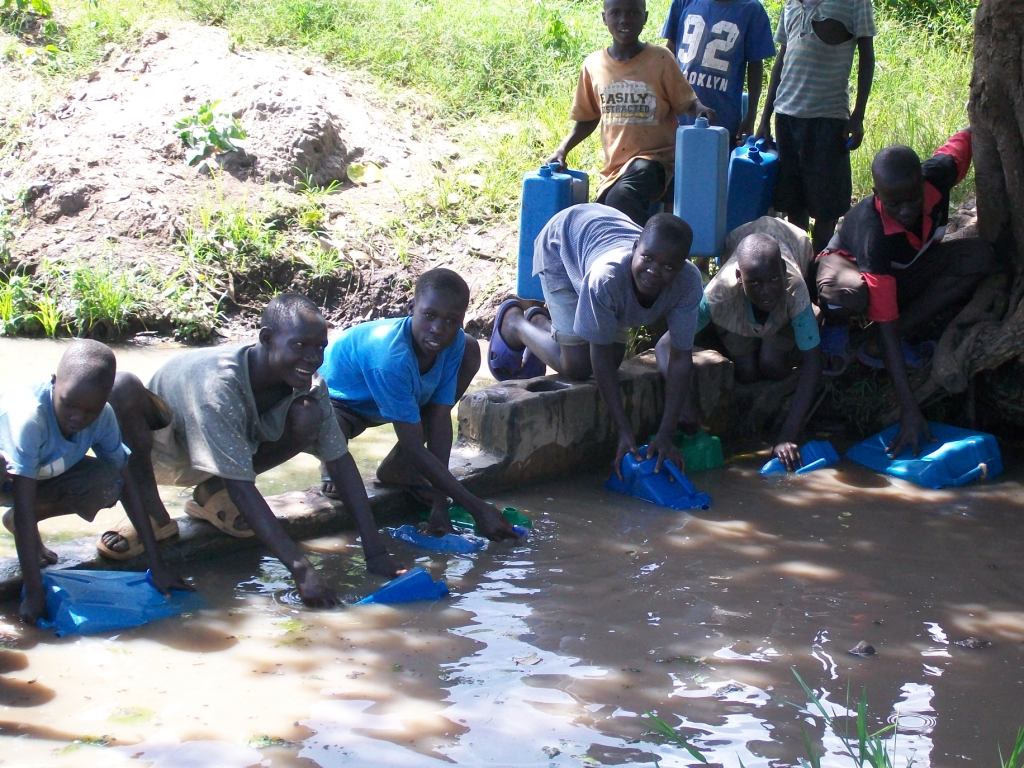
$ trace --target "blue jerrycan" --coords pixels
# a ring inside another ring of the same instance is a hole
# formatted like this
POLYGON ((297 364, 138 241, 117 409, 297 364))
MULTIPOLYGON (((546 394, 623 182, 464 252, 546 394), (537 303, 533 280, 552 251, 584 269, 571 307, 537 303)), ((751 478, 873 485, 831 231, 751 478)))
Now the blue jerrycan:
POLYGON ((726 204, 729 134, 725 128, 710 126, 706 118, 698 117, 693 126, 680 126, 676 131, 674 193, 674 213, 688 223, 693 231, 693 241, 690 257, 716 257, 722 252, 726 231, 726 204))
POLYGON ((543 295, 539 276, 532 275, 533 265, 534 241, 545 224, 558 212, 576 203, 588 201, 589 185, 587 174, 581 171, 569 170, 562 172, 556 171, 557 166, 543 165, 537 171, 524 174, 519 236, 517 287, 517 295, 523 299, 543 301, 543 295))
POLYGON ((744 144, 734 149, 730 157, 728 169, 727 232, 766 214, 771 205, 778 171, 778 153, 772 150, 763 139, 755 141, 755 137, 749 137, 744 144))
MULTIPOLYGON (((800 447, 801 463, 800 467, 795 470, 795 474, 805 474, 809 472, 835 465, 839 460, 839 456, 829 441, 809 441, 800 447)), ((777 458, 773 458, 764 464, 760 471, 760 475, 783 474, 787 472, 784 464, 777 458)))
POLYGON ((871 469, 930 488, 958 487, 978 479, 994 478, 1003 472, 1002 458, 996 439, 990 434, 956 427, 935 422, 928 422, 933 441, 924 446, 915 458, 907 449, 899 456, 891 457, 886 452, 886 448, 897 435, 900 427, 898 423, 850 448, 846 453, 847 457, 871 469))

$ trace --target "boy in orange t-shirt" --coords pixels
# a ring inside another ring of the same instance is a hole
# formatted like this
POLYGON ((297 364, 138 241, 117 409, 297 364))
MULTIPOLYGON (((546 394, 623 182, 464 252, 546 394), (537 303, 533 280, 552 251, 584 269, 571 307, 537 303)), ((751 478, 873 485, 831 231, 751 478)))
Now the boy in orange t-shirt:
POLYGON ((605 0, 602 17, 612 37, 612 45, 589 55, 583 64, 570 116, 576 124, 549 159, 549 163, 565 166, 568 153, 595 130, 600 122, 604 162, 596 201, 618 209, 642 226, 651 214, 651 204, 663 196, 672 176, 677 115, 707 115, 713 122, 715 113, 700 102, 667 49, 642 42, 638 39, 648 17, 645 0, 605 0))

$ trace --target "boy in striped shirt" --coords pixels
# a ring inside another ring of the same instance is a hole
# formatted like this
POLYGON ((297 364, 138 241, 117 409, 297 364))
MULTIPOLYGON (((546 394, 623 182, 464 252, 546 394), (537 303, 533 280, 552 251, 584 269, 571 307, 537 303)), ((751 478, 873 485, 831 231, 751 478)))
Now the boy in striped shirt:
POLYGON ((850 208, 852 189, 849 152, 859 147, 864 135, 863 120, 873 78, 874 62, 873 38, 875 30, 870 0, 786 0, 774 38, 780 47, 773 67, 765 106, 757 134, 771 139, 770 119, 774 110, 780 168, 774 207, 786 213, 789 221, 807 231, 811 217, 815 219, 812 240, 815 253, 823 249, 832 237, 838 219, 850 208), (857 89, 854 108, 849 110, 849 82, 855 49, 858 55, 857 89))

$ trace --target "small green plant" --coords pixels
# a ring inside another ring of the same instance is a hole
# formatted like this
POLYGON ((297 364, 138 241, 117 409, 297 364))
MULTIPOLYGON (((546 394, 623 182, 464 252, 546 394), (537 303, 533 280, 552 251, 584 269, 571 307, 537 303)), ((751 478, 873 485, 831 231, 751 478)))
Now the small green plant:
POLYGON ((55 338, 64 322, 64 313, 55 297, 50 295, 44 295, 36 298, 35 303, 35 311, 31 314, 31 318, 38 323, 45 336, 55 338))
POLYGON ((73 319, 76 333, 106 336, 119 333, 126 328, 130 320, 138 316, 145 303, 143 298, 141 285, 128 274, 105 267, 82 266, 73 270, 70 275, 70 291, 73 303, 73 319))
POLYGON ((31 305, 31 280, 23 274, 12 274, 6 280, 0 283, 0 335, 12 335, 18 332, 23 325, 26 313, 31 305))
POLYGON ((695 747, 689 741, 685 736, 675 729, 666 721, 651 710, 643 715, 651 724, 656 734, 661 736, 664 742, 677 746, 685 750, 695 759, 704 764, 708 763, 706 757, 695 747))
POLYGON ((333 248, 325 248, 317 244, 313 244, 300 250, 297 255, 300 260, 308 266, 309 277, 314 280, 319 280, 336 276, 344 270, 350 269, 352 265, 341 252, 333 248))
POLYGON ((229 114, 217 110, 218 101, 208 101, 201 104, 196 113, 182 117, 175 122, 175 130, 187 149, 186 160, 189 166, 197 166, 211 168, 218 153, 236 151, 242 149, 236 142, 246 139, 246 133, 236 118, 229 114))
MULTIPOLYGON (((794 667, 792 673, 808 698, 821 715, 826 724, 838 737, 846 754, 857 768, 868 766, 872 768, 892 768, 896 753, 896 737, 898 730, 898 723, 888 725, 874 731, 869 731, 866 693, 862 691, 856 707, 854 735, 849 731, 849 718, 845 718, 841 733, 835 716, 827 711, 819 698, 807 685, 794 667), (891 757, 882 736, 891 732, 893 736, 891 757)), ((801 733, 808 756, 808 760, 801 760, 801 766, 812 768, 821 768, 821 757, 814 748, 806 732, 802 730, 801 733)), ((849 711, 850 697, 848 689, 847 693, 846 710, 849 711)), ((911 757, 906 764, 908 768, 914 764, 911 757)))
POLYGON ((13 34, 18 35, 30 28, 41 19, 48 19, 52 14, 52 7, 49 0, 0 0, 0 27, 13 34))
POLYGON ((999 756, 1001 768, 1024 768, 1024 726, 1018 729, 1013 747, 1008 758, 1003 757, 1001 748, 999 748, 999 756))

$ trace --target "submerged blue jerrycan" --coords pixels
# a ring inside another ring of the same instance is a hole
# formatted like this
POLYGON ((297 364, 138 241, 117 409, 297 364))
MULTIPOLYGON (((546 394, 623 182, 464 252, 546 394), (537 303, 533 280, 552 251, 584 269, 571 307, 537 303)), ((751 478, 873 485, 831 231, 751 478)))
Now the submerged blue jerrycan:
POLYGON ((994 478, 1003 472, 1003 465, 998 444, 991 434, 960 428, 935 422, 927 422, 934 440, 923 447, 915 458, 908 449, 893 458, 886 453, 886 447, 896 438, 900 427, 898 423, 850 448, 845 456, 871 469, 930 488, 958 487, 978 479, 994 478))
MULTIPOLYGON (((657 458, 639 459, 628 452, 622 459, 621 467, 622 481, 613 473, 605 483, 606 489, 627 495, 662 506, 681 511, 710 508, 712 501, 708 494, 698 491, 678 466, 670 460, 664 461, 660 472, 655 472, 657 458)), ((641 456, 646 454, 648 445, 638 447, 638 452, 641 456)))
POLYGON ((415 567, 398 577, 388 582, 375 592, 357 601, 355 605, 374 604, 397 604, 428 600, 437 600, 448 595, 449 591, 446 582, 442 579, 435 581, 423 567, 415 567))
POLYGON ((693 241, 690 257, 716 257, 722 252, 726 231, 726 206, 729 133, 724 127, 711 127, 705 117, 698 117, 693 126, 681 126, 676 130, 674 188, 674 213, 688 223, 693 231, 693 241))
POLYGON ((732 151, 728 165, 727 232, 767 214, 772 202, 778 171, 778 153, 770 148, 765 140, 748 137, 745 143, 732 151))
MULTIPOLYGON (((835 465, 839 461, 839 457, 830 441, 821 441, 815 440, 806 443, 800 447, 801 465, 795 470, 795 474, 803 474, 835 465)), ((787 470, 781 460, 774 457, 763 465, 760 471, 760 475, 785 474, 787 470)))
POLYGON ((558 171, 556 165, 542 165, 538 171, 524 174, 520 220, 517 282, 517 295, 523 299, 543 301, 543 295, 539 276, 532 275, 533 267, 534 241, 543 227, 555 214, 571 205, 587 201, 589 190, 589 182, 587 174, 581 171, 567 169, 563 172, 558 171))

